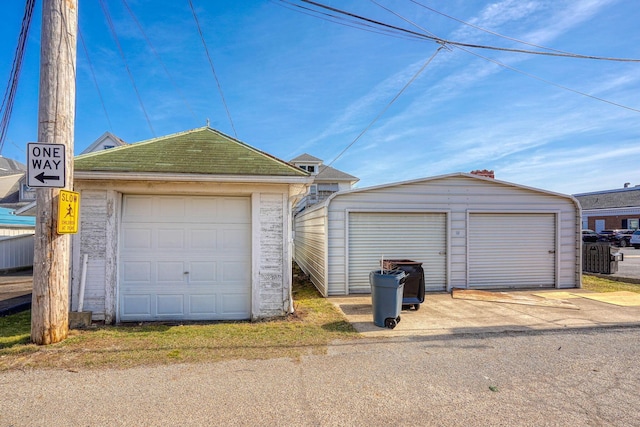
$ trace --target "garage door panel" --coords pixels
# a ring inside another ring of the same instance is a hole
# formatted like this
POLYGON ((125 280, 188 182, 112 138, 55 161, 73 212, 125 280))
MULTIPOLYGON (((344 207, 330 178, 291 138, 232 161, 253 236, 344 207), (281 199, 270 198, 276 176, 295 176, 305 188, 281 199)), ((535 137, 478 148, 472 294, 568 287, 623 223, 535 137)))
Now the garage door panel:
POLYGON ((427 290, 432 291, 444 290, 446 286, 446 214, 442 213, 349 213, 349 260, 348 273, 350 293, 370 292, 369 272, 380 268, 380 259, 410 259, 422 263, 425 274, 425 285, 427 290))
POLYGON ((122 303, 121 309, 124 316, 132 316, 147 317, 151 316, 151 296, 147 294, 148 295, 127 295, 123 298, 122 303))
POLYGON ((207 261, 197 262, 190 262, 189 270, 189 282, 192 284, 212 282, 216 281, 217 273, 217 262, 212 260, 207 261))
POLYGON ((224 203, 220 203, 218 209, 218 213, 216 217, 216 220, 222 223, 238 223, 249 224, 251 221, 250 203, 248 199, 234 198, 223 198, 224 203))
POLYGON ((250 317, 251 285, 251 223, 245 219, 250 217, 250 198, 219 197, 124 196, 122 221, 121 250, 120 312, 122 321, 163 319, 188 320, 246 319, 250 317), (214 208, 210 216, 194 210, 205 208, 214 208), (151 206, 151 216, 141 221, 139 217, 141 212, 149 212, 151 206), (232 223, 230 218, 240 218, 239 223, 232 223), (244 211, 232 212, 236 207, 243 207, 244 211), (220 212, 226 212, 222 221, 220 212))
POLYGON ((125 227, 123 231, 122 247, 124 250, 133 249, 151 249, 152 245, 152 237, 153 231, 149 228, 135 228, 125 227))
POLYGON ((221 261, 222 273, 222 279, 225 283, 242 284, 246 284, 250 279, 250 270, 249 265, 243 262, 225 261, 221 261))
POLYGON ((163 228, 159 228, 157 231, 157 249, 185 249, 185 230, 181 229, 169 228, 171 229, 163 228))
POLYGON ((162 218, 170 219, 178 221, 183 221, 186 216, 186 205, 187 198, 183 197, 172 197, 163 196, 156 198, 156 207, 154 214, 162 213, 162 218))
POLYGON ((138 282, 151 283, 152 262, 134 262, 126 261, 122 263, 123 276, 123 280, 128 283, 138 282))
POLYGON ((514 214, 492 213, 470 213, 469 240, 468 244, 469 250, 468 268, 469 276, 468 288, 510 288, 555 287, 555 245, 556 222, 555 214, 549 213, 514 214))
POLYGON ((168 283, 182 283, 185 278, 185 271, 187 271, 183 262, 167 261, 157 261, 156 264, 156 280, 159 284, 168 283))
POLYGON ((221 250, 227 253, 233 253, 239 251, 244 251, 247 245, 250 241, 250 231, 245 227, 230 227, 223 230, 221 250))
POLYGON ((217 237, 218 233, 217 230, 213 230, 200 228, 190 229, 191 250, 201 249, 207 251, 211 250, 215 250, 217 246, 217 237))
POLYGON ((200 316, 207 315, 216 315, 216 300, 217 302, 216 294, 199 294, 197 295, 190 295, 189 301, 190 307, 190 312, 194 315, 200 316))
POLYGON ((156 296, 157 306, 157 312, 158 316, 184 316, 185 312, 184 307, 184 296, 177 294, 159 294, 156 296))
POLYGON ((247 300, 243 294, 233 293, 224 293, 220 295, 221 299, 222 315, 229 318, 238 318, 238 316, 242 316, 249 309, 249 305, 247 300))
POLYGON ((133 221, 144 221, 145 218, 151 218, 153 210, 152 197, 150 196, 127 196, 127 197, 123 204, 123 215, 129 218, 133 221))

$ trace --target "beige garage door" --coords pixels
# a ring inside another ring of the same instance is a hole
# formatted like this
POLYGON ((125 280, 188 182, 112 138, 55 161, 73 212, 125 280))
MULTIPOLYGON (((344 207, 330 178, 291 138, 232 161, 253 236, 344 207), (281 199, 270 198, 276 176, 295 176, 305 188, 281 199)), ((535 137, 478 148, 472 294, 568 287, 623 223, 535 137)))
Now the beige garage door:
POLYGON ((197 320, 246 319, 250 317, 251 288, 251 218, 250 199, 241 197, 207 197, 128 195, 123 198, 120 244, 119 321, 162 320, 197 320))
POLYGON ((468 240, 468 288, 513 288, 554 287, 556 282, 555 278, 556 262, 556 214, 510 214, 470 213, 468 240))
POLYGON ((380 268, 381 257, 388 259, 406 259, 421 262, 425 275, 425 287, 427 291, 438 291, 446 289, 446 213, 389 213, 351 212, 349 217, 348 268, 349 293, 370 293, 369 272, 380 268))

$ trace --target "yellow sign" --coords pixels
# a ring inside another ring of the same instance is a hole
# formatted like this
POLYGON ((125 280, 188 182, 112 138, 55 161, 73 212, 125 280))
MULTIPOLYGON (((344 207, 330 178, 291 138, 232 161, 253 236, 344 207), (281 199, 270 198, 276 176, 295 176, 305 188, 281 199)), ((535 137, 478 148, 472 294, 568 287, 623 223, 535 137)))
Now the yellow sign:
POLYGON ((58 219, 57 230, 58 234, 72 234, 78 232, 80 193, 66 190, 60 190, 59 194, 58 215, 58 219))

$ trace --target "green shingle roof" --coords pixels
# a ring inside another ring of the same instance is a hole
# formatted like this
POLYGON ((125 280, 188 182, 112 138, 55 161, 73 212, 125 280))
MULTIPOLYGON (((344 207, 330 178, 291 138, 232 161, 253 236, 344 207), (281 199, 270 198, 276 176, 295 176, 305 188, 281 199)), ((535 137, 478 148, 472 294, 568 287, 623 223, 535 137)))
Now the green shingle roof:
POLYGON ((174 134, 124 146, 78 156, 74 160, 74 170, 78 171, 146 173, 239 175, 266 176, 289 176, 306 177, 308 173, 284 161, 265 153, 209 127, 205 127, 174 134))

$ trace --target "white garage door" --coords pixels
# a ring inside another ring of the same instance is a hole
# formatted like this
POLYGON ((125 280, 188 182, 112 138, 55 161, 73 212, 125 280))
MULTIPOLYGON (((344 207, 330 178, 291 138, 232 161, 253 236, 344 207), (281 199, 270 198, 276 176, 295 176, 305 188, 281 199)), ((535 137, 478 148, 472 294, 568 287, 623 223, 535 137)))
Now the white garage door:
POLYGON ((351 212, 349 216, 348 273, 349 293, 370 293, 369 275, 370 271, 379 269, 382 255, 386 259, 406 259, 421 262, 425 275, 425 286, 427 291, 437 291, 446 289, 446 214, 442 213, 359 213, 351 212))
POLYGON ((512 288, 555 287, 556 253, 556 220, 554 214, 506 214, 470 213, 468 240, 468 260, 469 288, 512 288))
POLYGON ((120 321, 161 320, 211 320, 246 319, 250 317, 251 275, 251 218, 250 199, 239 197, 199 197, 126 195, 123 201, 120 246, 120 273, 119 306, 120 321))

